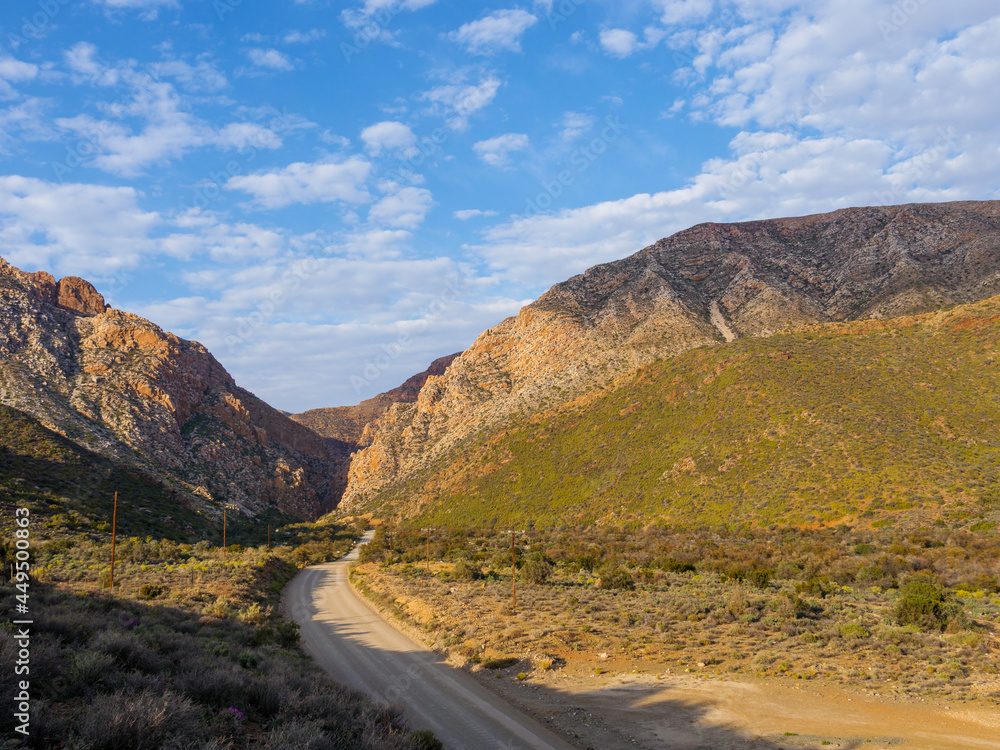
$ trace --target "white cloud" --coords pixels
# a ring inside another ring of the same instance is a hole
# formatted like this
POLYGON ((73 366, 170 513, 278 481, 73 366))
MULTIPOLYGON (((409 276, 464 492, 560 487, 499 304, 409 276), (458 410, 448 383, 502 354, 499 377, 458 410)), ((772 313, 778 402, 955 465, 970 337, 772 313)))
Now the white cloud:
POLYGON ((450 127, 460 131, 469 128, 469 117, 490 105, 503 83, 498 78, 489 76, 478 85, 465 85, 458 83, 441 86, 424 93, 421 98, 432 103, 447 118, 450 127))
POLYGON ((510 133, 475 143, 473 148, 483 162, 492 166, 503 168, 509 167, 509 155, 514 152, 524 151, 530 148, 530 140, 526 134, 510 133))
POLYGON ((128 10, 132 9, 142 11, 142 17, 147 20, 155 20, 158 16, 158 10, 161 8, 180 8, 180 3, 176 0, 93 0, 94 3, 105 7, 108 11, 117 10, 128 10))
POLYGON ((682 188, 547 214, 528 214, 487 230, 483 243, 468 247, 478 252, 498 273, 520 282, 547 285, 599 263, 621 258, 667 235, 702 221, 727 221, 816 213, 854 205, 895 204, 916 201, 947 201, 1000 195, 990 175, 1000 168, 1000 151, 971 137, 957 135, 954 144, 944 137, 914 157, 909 150, 876 139, 835 137, 802 138, 786 133, 742 133, 732 140, 730 157, 708 160, 700 173, 682 188), (974 175, 958 154, 981 166, 974 175), (955 184, 962 174, 962 188, 941 187, 955 184))
POLYGON ((432 193, 428 190, 423 188, 408 187, 400 190, 393 195, 388 196, 379 201, 370 209, 369 216, 370 221, 387 225, 398 228, 413 229, 422 224, 427 214, 434 205, 432 193))
POLYGON ((637 48, 639 41, 637 35, 630 31, 622 29, 607 29, 600 32, 600 41, 603 48, 610 54, 619 58, 625 58, 631 55, 637 48))
POLYGON ((377 155, 385 151, 393 151, 406 152, 413 148, 417 141, 417 137, 409 126, 399 122, 391 121, 384 121, 370 126, 364 129, 360 135, 369 152, 377 155))
POLYGON ((448 35, 451 40, 463 46, 470 52, 478 54, 491 54, 501 50, 520 52, 520 40, 523 34, 539 20, 532 14, 520 9, 495 11, 479 20, 465 24, 448 35))
POLYGON ((563 141, 568 143, 574 141, 591 130, 596 120, 593 116, 582 113, 572 112, 566 112, 563 117, 560 135, 563 141))
POLYGON ((275 49, 252 48, 248 50, 247 54, 253 64, 258 67, 281 71, 289 71, 294 69, 294 66, 286 55, 275 49))
POLYGON ((642 41, 637 34, 627 30, 618 28, 601 30, 600 41, 601 45, 607 53, 620 59, 626 58, 640 50, 649 50, 655 48, 667 35, 667 30, 653 26, 644 28, 642 41))
POLYGON ((287 44, 302 43, 307 43, 325 38, 327 35, 326 29, 316 29, 315 28, 306 32, 295 30, 288 32, 282 37, 282 41, 287 44))
POLYGON ((19 82, 33 80, 38 76, 39 69, 37 65, 21 61, 11 56, 0 56, 0 79, 13 82, 19 82))
POLYGON ((227 184, 227 188, 250 193, 260 205, 269 208, 279 208, 294 204, 309 204, 323 202, 342 202, 361 205, 372 199, 365 186, 372 164, 359 157, 352 157, 344 161, 324 161, 313 163, 294 163, 280 170, 244 176, 233 177, 227 184))
POLYGON ((49 269, 92 268, 97 273, 110 273, 118 269, 136 266, 142 258, 155 253, 155 242, 149 238, 151 231, 162 223, 159 214, 140 209, 137 202, 138 194, 132 187, 110 187, 74 183, 56 184, 34 178, 4 175, 0 180, 0 246, 6 259, 18 266, 49 269))
POLYGON ((498 212, 493 210, 468 209, 464 210, 458 210, 453 212, 453 216, 458 220, 465 221, 475 218, 486 217, 492 217, 498 215, 498 212))

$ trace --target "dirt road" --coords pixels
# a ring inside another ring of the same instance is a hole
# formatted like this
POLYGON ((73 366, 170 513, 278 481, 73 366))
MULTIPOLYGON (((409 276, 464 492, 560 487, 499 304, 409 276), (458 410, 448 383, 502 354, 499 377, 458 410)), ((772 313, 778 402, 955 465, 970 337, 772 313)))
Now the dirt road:
POLYGON ((503 749, 573 750, 573 746, 486 689, 463 672, 445 664, 441 659, 388 624, 354 593, 348 582, 348 566, 357 556, 358 548, 342 560, 305 569, 286 587, 282 607, 300 626, 304 647, 336 680, 366 692, 378 701, 401 706, 413 728, 430 729, 451 750, 499 748, 503 749))

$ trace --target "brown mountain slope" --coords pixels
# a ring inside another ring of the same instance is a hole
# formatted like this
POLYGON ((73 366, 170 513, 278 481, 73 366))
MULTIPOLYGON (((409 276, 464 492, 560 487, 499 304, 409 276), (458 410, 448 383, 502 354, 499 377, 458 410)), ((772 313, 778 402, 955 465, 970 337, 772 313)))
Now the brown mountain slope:
POLYGON ((291 419, 336 442, 346 444, 353 450, 364 444, 363 437, 366 426, 383 416, 394 403, 412 403, 416 401, 420 390, 430 376, 442 376, 449 365, 460 355, 457 353, 434 360, 427 370, 411 377, 398 387, 353 406, 314 409, 300 414, 291 415, 291 419))
POLYGON ((468 435, 506 420, 512 415, 564 402, 649 362, 699 346, 719 344, 732 337, 763 336, 809 323, 890 317, 987 298, 1000 292, 1000 202, 964 202, 846 209, 822 215, 732 224, 703 224, 664 239, 626 259, 599 266, 554 287, 518 314, 486 332, 439 377, 430 377, 413 404, 395 404, 375 426, 372 443, 354 458, 344 501, 346 507, 398 485, 468 435))
POLYGON ((221 501, 235 505, 251 516, 274 508, 301 518, 311 518, 335 505, 337 465, 321 437, 289 419, 240 387, 202 345, 181 339, 135 315, 108 308, 101 296, 89 283, 74 277, 57 282, 47 274, 26 274, 0 259, 0 402, 33 416, 48 428, 90 450, 139 468, 161 481, 184 490, 186 502, 213 514, 221 501))

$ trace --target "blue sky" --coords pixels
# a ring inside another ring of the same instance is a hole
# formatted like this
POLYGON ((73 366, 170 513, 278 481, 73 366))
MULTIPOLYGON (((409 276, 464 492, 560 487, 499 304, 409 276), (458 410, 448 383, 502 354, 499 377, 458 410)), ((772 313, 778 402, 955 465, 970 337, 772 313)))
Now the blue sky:
POLYGON ((4 3, 0 11, 0 255, 21 268, 89 278, 116 305, 208 346, 240 383, 281 409, 295 410, 352 403, 393 387, 437 357, 457 350, 561 280, 696 223, 817 213, 847 206, 999 197, 1000 13, 994 2, 835 0, 547 0, 489 3, 448 0, 36 0, 4 3))

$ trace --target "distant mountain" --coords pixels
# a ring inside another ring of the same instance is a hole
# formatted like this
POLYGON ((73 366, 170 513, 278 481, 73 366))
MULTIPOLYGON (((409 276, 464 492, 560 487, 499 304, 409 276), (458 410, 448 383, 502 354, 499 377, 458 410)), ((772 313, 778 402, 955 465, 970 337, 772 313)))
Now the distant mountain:
POLYGON ((139 473, 174 496, 179 507, 214 516, 225 502, 252 516, 276 511, 309 520, 334 506, 340 494, 335 480, 341 467, 322 437, 288 418, 239 386, 203 345, 178 338, 139 316, 111 309, 93 286, 78 277, 57 281, 46 273, 26 274, 0 259, 0 402, 16 411, 0 412, 0 421, 27 418, 90 454, 139 473))
POLYGON ((292 419, 336 443, 349 446, 352 451, 366 444, 365 428, 383 416, 394 403, 415 403, 421 389, 430 376, 441 376, 459 354, 453 354, 433 360, 427 370, 411 377, 398 387, 353 406, 345 406, 315 409, 299 414, 290 415, 292 419))
POLYGON ((413 404, 396 404, 371 428, 372 440, 352 461, 343 507, 376 507, 380 504, 408 502, 419 480, 447 465, 448 456, 468 455, 490 439, 502 442, 502 432, 523 419, 541 419, 576 398, 580 404, 627 380, 637 368, 700 347, 717 347, 736 339, 766 337, 816 324, 867 319, 886 319, 982 300, 1000 293, 1000 202, 963 202, 846 209, 823 215, 730 224, 703 224, 664 239, 628 258, 599 266, 555 286, 518 314, 482 334, 441 376, 430 376, 413 404))

